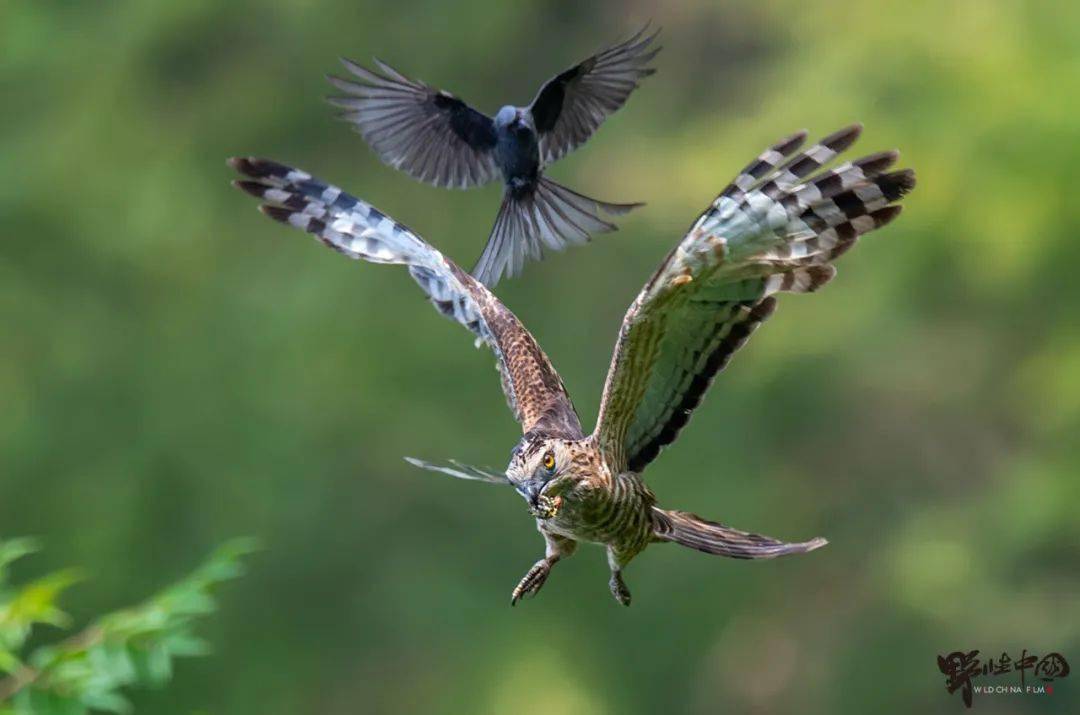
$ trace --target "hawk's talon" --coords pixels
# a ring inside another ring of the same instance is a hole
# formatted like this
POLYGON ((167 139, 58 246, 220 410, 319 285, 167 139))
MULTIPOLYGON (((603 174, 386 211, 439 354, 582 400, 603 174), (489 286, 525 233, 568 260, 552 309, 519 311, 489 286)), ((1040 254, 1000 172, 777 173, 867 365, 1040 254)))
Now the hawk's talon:
POLYGON ((609 582, 609 587, 614 598, 620 603, 625 606, 629 606, 631 602, 631 595, 629 590, 622 578, 620 572, 614 571, 609 582))
POLYGON ((540 560, 534 564, 513 590, 512 594, 511 607, 524 597, 530 597, 535 595, 543 585, 550 574, 551 566, 551 562, 546 558, 540 560))

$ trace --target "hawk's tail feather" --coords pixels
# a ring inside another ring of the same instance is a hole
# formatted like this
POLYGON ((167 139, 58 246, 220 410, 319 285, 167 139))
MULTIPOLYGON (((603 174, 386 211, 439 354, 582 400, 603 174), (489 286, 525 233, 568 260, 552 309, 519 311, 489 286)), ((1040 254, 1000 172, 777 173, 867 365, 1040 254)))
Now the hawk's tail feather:
POLYGON ((803 542, 793 543, 785 542, 763 535, 742 531, 719 523, 708 521, 688 512, 667 510, 653 507, 654 540, 672 542, 706 553, 742 559, 769 559, 781 556, 808 552, 828 544, 827 540, 819 537, 803 542))
POLYGON ((638 203, 623 204, 607 202, 588 197, 545 177, 541 177, 534 191, 519 195, 506 191, 487 244, 472 273, 475 278, 491 288, 503 277, 512 277, 520 272, 526 260, 540 260, 545 248, 560 251, 569 245, 585 244, 593 234, 615 231, 617 226, 601 217, 601 213, 621 215, 644 204, 638 203))

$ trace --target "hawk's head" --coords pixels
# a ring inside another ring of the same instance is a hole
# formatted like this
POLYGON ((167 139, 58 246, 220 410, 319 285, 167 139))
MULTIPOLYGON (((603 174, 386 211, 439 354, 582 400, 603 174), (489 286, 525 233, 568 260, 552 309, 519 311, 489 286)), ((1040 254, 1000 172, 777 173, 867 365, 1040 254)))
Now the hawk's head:
POLYGON ((580 440, 571 440, 547 436, 527 434, 514 448, 505 474, 515 488, 526 500, 532 512, 539 518, 553 518, 557 513, 563 499, 559 493, 565 487, 584 476, 580 445, 580 440))

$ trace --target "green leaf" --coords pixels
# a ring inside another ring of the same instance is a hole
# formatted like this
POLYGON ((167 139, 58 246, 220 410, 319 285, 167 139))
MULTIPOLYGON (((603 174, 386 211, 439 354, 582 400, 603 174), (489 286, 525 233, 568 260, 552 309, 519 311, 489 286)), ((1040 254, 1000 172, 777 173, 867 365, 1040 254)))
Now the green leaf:
POLYGON ((60 695, 49 691, 32 688, 20 692, 16 700, 17 712, 35 715, 84 715, 87 711, 86 707, 77 699, 60 695))
POLYGON ((55 603, 60 594, 80 579, 79 573, 74 570, 66 570, 51 574, 25 585, 9 595, 8 599, 0 605, 0 646, 13 650, 20 648, 35 624, 46 624, 66 629, 70 624, 70 619, 67 614, 58 608, 55 603))
POLYGON ((0 586, 6 581, 6 574, 7 566, 13 562, 25 556, 36 552, 40 550, 40 544, 36 539, 28 538, 15 538, 17 539, 0 540, 0 586))
POLYGON ((87 694, 82 699, 82 703, 89 708, 95 710, 99 710, 116 713, 122 715, 133 712, 133 707, 129 701, 118 693, 114 692, 87 694))
POLYGON ((160 686, 167 682, 171 679, 173 671, 171 658, 168 652, 162 644, 157 644, 147 651, 146 666, 147 664, 147 682, 152 685, 156 686, 160 686))
POLYGON ((208 655, 212 650, 210 644, 204 640, 183 632, 179 632, 170 635, 165 638, 163 642, 164 646, 173 657, 195 657, 208 655))
POLYGON ((135 666, 129 654, 128 649, 121 644, 113 643, 105 643, 88 650, 87 658, 95 672, 106 678, 112 683, 123 684, 134 682, 136 678, 135 666))
POLYGON ((5 649, 0 648, 0 672, 9 673, 14 673, 22 667, 22 663, 15 654, 5 649))
MULTIPOLYGON (((132 707, 119 691, 133 685, 161 686, 173 677, 173 657, 206 655, 210 646, 192 633, 194 618, 214 612, 216 605, 212 593, 216 585, 243 573, 239 558, 255 549, 253 540, 235 540, 220 547, 192 573, 137 606, 105 614, 75 636, 56 644, 39 647, 27 658, 37 677, 14 697, 14 715, 73 715, 91 710, 129 713, 132 707)), ((55 603, 60 594, 79 578, 74 571, 64 571, 47 576, 8 594, 0 604, 0 637, 5 637, 9 647, 0 648, 0 670, 20 668, 17 652, 34 624, 45 623, 66 627, 68 619, 55 603)), ((7 542, 3 543, 9 556, 29 549, 27 542, 16 548, 7 542)))

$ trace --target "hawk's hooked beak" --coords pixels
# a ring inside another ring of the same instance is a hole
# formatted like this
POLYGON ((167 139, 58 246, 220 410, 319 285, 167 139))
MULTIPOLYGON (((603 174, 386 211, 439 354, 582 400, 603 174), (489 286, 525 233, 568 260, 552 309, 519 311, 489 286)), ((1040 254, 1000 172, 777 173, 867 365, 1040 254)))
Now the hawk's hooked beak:
POLYGON ((541 492, 550 480, 534 478, 517 485, 516 489, 526 500, 529 505, 530 511, 534 516, 544 519, 549 519, 556 516, 562 504, 562 497, 557 495, 554 499, 544 496, 541 492))
POLYGON ((534 478, 526 481, 520 484, 516 487, 517 491, 524 497, 531 507, 535 508, 541 492, 546 483, 534 478))

